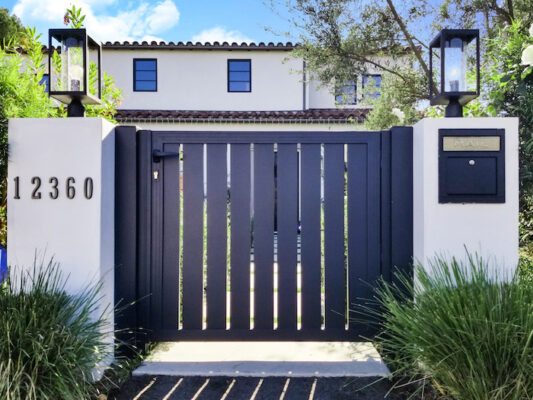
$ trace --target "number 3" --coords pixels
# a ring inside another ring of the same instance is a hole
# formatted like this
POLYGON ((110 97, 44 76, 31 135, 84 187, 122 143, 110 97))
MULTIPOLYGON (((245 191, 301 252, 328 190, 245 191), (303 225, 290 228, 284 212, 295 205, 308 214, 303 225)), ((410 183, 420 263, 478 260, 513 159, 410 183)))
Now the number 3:
POLYGON ((59 195, 58 184, 58 179, 55 177, 53 177, 49 179, 49 183, 52 184, 52 188, 53 192, 49 192, 49 195, 51 199, 57 199, 59 195))

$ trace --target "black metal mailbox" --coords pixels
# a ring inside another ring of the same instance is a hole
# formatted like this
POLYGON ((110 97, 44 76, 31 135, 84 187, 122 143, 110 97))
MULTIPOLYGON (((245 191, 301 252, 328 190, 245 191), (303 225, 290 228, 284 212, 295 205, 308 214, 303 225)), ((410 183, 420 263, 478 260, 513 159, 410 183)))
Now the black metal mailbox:
POLYGON ((439 203, 505 203, 505 129, 439 129, 439 203))

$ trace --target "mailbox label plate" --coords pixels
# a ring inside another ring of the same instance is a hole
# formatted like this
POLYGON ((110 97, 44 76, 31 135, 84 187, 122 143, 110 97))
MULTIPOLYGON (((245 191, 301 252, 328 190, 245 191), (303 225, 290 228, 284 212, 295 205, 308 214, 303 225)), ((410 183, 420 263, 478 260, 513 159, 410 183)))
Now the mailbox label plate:
POLYGON ((500 136, 443 136, 443 151, 500 151, 500 136))

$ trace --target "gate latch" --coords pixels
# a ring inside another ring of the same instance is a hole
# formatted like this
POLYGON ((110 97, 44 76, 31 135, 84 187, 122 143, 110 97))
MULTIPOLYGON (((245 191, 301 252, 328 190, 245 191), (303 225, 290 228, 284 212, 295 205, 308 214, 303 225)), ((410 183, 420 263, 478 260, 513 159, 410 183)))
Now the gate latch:
POLYGON ((158 150, 153 150, 152 155, 152 159, 154 163, 158 163, 160 162, 162 158, 171 157, 179 157, 181 153, 177 152, 166 152, 158 150))

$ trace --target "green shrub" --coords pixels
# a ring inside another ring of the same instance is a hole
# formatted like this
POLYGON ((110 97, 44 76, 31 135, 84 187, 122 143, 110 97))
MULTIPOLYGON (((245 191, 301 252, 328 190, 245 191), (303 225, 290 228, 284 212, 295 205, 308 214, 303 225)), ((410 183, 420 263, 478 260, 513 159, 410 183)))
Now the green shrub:
POLYGON ((529 244, 528 246, 524 246, 520 248, 520 256, 518 270, 520 277, 521 281, 529 284, 533 284, 533 244, 529 244))
POLYGON ((380 283, 377 293, 377 305, 365 311, 378 318, 381 329, 375 340, 398 381, 397 385, 416 382, 421 392, 428 384, 437 388, 444 396, 459 400, 533 399, 533 285, 519 281, 518 276, 509 281, 502 280, 481 258, 469 256, 468 263, 454 259, 450 262, 438 257, 433 260, 430 273, 417 266, 417 284, 413 285, 410 278, 404 275, 400 276, 397 284, 380 283))
POLYGON ((97 308, 97 303, 101 296, 100 284, 85 288, 77 297, 68 294, 64 291, 66 280, 62 276, 56 264, 51 261, 48 265, 34 266, 33 272, 20 273, 15 278, 11 270, 7 282, 0 291, 0 400, 76 400, 89 399, 94 391, 91 373, 98 364, 109 356, 108 344, 102 341, 102 330, 106 323, 104 317, 94 318, 97 308))

